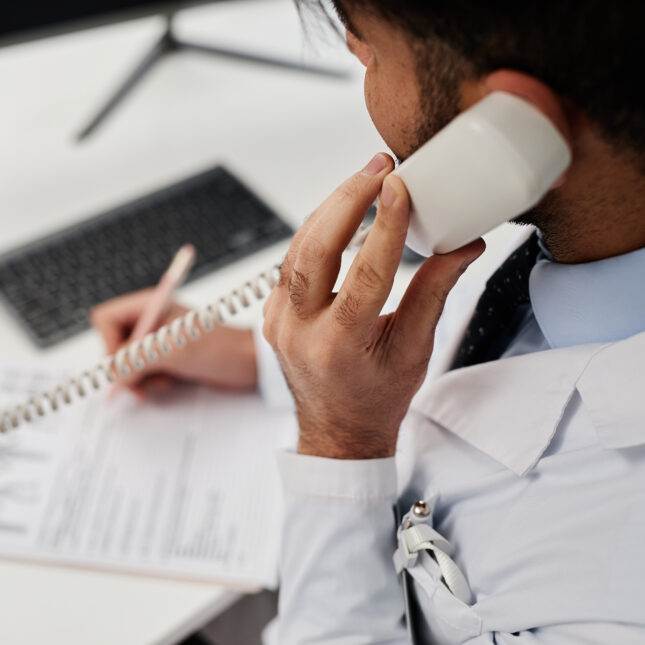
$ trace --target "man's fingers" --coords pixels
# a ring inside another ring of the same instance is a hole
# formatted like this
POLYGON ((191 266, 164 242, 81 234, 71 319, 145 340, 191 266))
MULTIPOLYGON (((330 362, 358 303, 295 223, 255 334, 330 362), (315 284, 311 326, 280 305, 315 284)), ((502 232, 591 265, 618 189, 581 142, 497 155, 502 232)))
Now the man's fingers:
POLYGON ((103 339, 107 355, 114 354, 120 347, 126 339, 126 326, 118 320, 113 319, 112 316, 104 315, 99 306, 90 312, 90 320, 91 324, 99 333, 103 339))
POLYGON ((432 350, 435 329, 444 307, 447 296, 469 264, 482 254, 485 249, 485 242, 481 238, 448 254, 435 255, 427 259, 417 272, 407 289, 396 314, 396 320, 393 334, 405 340, 405 346, 410 348, 410 351, 429 354, 432 350))
POLYGON ((384 182, 377 216, 366 240, 353 262, 348 274, 332 306, 332 310, 335 320, 345 327, 367 328, 377 320, 383 306, 388 298, 404 247, 409 217, 409 198, 405 187, 401 179, 395 176, 388 176, 384 182))
POLYGON ((286 267, 290 271, 288 287, 291 304, 301 316, 306 316, 318 310, 327 303, 338 274, 342 254, 365 215, 366 211, 378 195, 385 177, 393 169, 393 160, 387 155, 379 152, 363 170, 357 173, 337 188, 317 210, 316 215, 300 240, 295 253, 295 260, 292 266, 286 267))
POLYGON ((105 344, 107 353, 112 354, 119 349, 128 336, 132 328, 136 323, 145 305, 151 296, 152 289, 146 289, 121 296, 98 305, 90 311, 90 323, 102 336, 105 344))
POLYGON ((109 321, 105 322, 92 323, 103 338, 106 354, 110 355, 115 353, 123 343, 125 339, 121 329, 109 321))
POLYGON ((270 311, 272 307, 278 307, 280 311, 285 308, 289 298, 289 286, 298 249, 302 239, 306 234, 316 216, 314 212, 297 231, 292 239, 288 250, 280 266, 278 282, 272 290, 263 307, 263 315, 265 319, 270 315, 270 311))

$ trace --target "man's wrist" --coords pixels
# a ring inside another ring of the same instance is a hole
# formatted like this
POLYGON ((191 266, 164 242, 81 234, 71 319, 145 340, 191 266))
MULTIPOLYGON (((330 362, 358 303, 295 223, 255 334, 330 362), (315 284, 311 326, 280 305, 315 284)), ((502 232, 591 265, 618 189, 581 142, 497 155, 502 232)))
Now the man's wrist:
POLYGON ((219 325, 209 334, 209 345, 201 349, 197 362, 200 366, 201 373, 196 376, 205 382, 216 386, 231 387, 238 389, 251 389, 257 387, 258 379, 257 358, 252 330, 219 325))
POLYGON ((298 453, 303 455, 342 460, 356 460, 389 458, 395 455, 396 442, 388 442, 377 436, 362 437, 354 433, 349 433, 341 439, 333 435, 321 431, 314 433, 301 431, 298 444, 298 453))

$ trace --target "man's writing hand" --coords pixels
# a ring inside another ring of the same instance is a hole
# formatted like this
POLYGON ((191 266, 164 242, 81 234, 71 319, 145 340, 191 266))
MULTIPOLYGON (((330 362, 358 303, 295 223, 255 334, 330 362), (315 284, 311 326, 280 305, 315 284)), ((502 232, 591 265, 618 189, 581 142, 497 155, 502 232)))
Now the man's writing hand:
POLYGON ((300 430, 299 453, 343 459, 379 458, 394 455, 399 426, 414 395, 424 378, 433 346, 435 328, 447 296, 464 269, 485 250, 481 239, 449 254, 429 258, 416 273, 397 311, 384 317, 379 314, 390 292, 404 245, 408 223, 409 199, 402 181, 396 176, 387 177, 394 165, 390 157, 380 153, 365 168, 341 185, 312 215, 296 234, 281 269, 280 279, 265 305, 264 335, 276 351, 296 402, 300 430), (338 293, 332 292, 340 267, 341 255, 381 188, 380 207, 373 226, 338 293))
MULTIPOLYGON (((181 348, 177 348, 168 355, 161 354, 156 362, 150 363, 141 371, 133 371, 131 375, 120 380, 120 384, 128 386, 139 398, 144 398, 147 386, 167 387, 172 379, 179 379, 203 383, 219 387, 239 389, 255 388, 257 381, 256 357, 252 331, 217 324, 210 332, 201 336, 198 341, 191 341, 181 348)), ((92 325, 100 332, 104 340, 108 354, 112 354, 129 343, 130 333, 154 296, 154 289, 146 289, 115 298, 99 305, 92 310, 90 317, 92 325)), ((190 310, 174 301, 159 322, 158 328, 186 314, 190 310)))

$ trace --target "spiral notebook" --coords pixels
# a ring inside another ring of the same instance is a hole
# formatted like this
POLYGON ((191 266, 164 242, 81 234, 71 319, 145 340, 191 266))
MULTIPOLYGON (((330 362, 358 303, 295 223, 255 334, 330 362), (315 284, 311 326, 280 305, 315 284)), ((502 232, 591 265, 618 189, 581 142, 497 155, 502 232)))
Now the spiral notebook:
MULTIPOLYGON (((0 557, 185 579, 228 583, 243 587, 276 586, 281 509, 280 490, 273 455, 282 440, 285 428, 294 423, 290 414, 269 410, 255 393, 225 393, 190 385, 176 385, 172 390, 142 403, 124 391, 106 403, 104 391, 0 437, 0 557)), ((0 406, 57 383, 65 373, 38 365, 0 368, 0 406)))

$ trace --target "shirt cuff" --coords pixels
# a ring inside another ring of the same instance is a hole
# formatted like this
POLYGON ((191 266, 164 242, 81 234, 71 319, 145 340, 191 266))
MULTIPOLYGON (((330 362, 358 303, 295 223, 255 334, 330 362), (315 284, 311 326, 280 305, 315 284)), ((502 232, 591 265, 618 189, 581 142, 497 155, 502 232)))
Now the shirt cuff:
POLYGON ((393 503, 397 497, 397 478, 394 458, 355 460, 344 460, 324 458, 287 452, 283 452, 278 454, 278 466, 286 497, 321 497, 343 501, 380 502, 389 501, 393 503))

